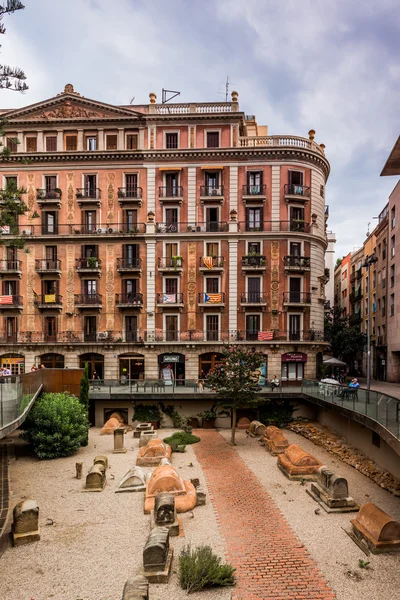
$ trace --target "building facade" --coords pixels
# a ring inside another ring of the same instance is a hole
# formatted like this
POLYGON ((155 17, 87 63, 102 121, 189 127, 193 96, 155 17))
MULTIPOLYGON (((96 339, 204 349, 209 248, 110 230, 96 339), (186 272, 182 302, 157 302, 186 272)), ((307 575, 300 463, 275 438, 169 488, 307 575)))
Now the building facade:
POLYGON ((166 365, 171 365, 176 380, 198 380, 218 362, 223 343, 241 343, 265 353, 267 372, 288 381, 315 376, 316 361, 324 349, 323 326, 326 276, 324 258, 327 242, 325 227, 325 185, 330 171, 323 145, 316 144, 312 130, 307 138, 266 135, 253 116, 247 117, 239 108, 237 92, 228 103, 158 104, 153 93, 148 105, 113 106, 84 98, 68 84, 62 94, 22 109, 2 112, 7 119, 5 143, 12 153, 1 165, 2 185, 15 184, 25 189, 22 198, 29 210, 19 218, 18 229, 26 244, 22 251, 13 247, 14 233, 2 227, 0 316, 3 323, 0 352, 2 364, 10 364, 14 373, 30 369, 32 365, 78 367, 88 363, 90 371, 105 380, 162 378, 166 365))
POLYGON ((350 281, 351 259, 351 253, 348 253, 337 266, 334 273, 334 288, 335 292, 334 297, 334 302, 335 308, 339 308, 343 316, 350 316, 350 299, 351 285, 350 281))

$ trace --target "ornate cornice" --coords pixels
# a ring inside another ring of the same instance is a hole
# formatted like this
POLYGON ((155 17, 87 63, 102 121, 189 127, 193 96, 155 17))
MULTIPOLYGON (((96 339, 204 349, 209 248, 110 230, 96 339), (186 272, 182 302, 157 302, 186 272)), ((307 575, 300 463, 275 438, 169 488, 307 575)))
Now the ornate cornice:
POLYGON ((264 160, 286 162, 294 160, 305 162, 320 168, 323 172, 327 181, 330 171, 330 166, 328 161, 322 154, 309 150, 291 147, 269 147, 263 148, 219 148, 214 150, 208 149, 147 150, 129 151, 124 150, 116 151, 79 152, 43 153, 16 153, 9 156, 6 161, 1 161, 0 165, 13 164, 18 163, 29 168, 31 163, 55 163, 100 162, 115 161, 156 162, 160 161, 171 162, 196 160, 235 161, 241 162, 252 161, 260 161, 264 160))

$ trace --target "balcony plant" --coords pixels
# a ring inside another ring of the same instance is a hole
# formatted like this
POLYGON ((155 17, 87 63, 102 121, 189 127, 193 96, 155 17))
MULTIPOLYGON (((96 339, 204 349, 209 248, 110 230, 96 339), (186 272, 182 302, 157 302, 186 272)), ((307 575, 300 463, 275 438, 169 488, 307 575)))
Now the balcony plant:
POLYGON ((139 231, 138 227, 132 227, 129 229, 129 233, 138 233, 139 231))
POLYGON ((38 189, 37 192, 37 199, 41 200, 46 198, 46 194, 45 190, 41 189, 38 189))
POLYGON ((55 191, 58 195, 59 193, 60 198, 62 195, 62 191, 61 189, 57 187, 57 188, 54 189, 54 193, 55 191))
POLYGON ((172 256, 171 258, 171 262, 174 269, 176 269, 181 266, 182 257, 177 255, 178 256, 172 256))
POLYGON ((81 192, 77 192, 76 195, 77 198, 83 198, 83 194, 81 192))
POLYGON ((293 219, 290 221, 291 227, 291 231, 304 231, 305 227, 305 221, 301 219, 293 219))
POLYGON ((206 410, 202 412, 197 414, 198 417, 201 418, 202 422, 202 427, 206 429, 211 429, 215 427, 215 421, 217 417, 217 414, 215 410, 211 409, 212 410, 206 410))
POLYGON ((91 257, 87 257, 87 260, 88 268, 96 268, 99 266, 98 259, 98 258, 94 256, 89 256, 91 257))
POLYGON ((149 422, 153 425, 155 429, 159 428, 163 420, 162 412, 159 405, 145 404, 134 404, 134 414, 132 418, 133 421, 145 422, 149 422))

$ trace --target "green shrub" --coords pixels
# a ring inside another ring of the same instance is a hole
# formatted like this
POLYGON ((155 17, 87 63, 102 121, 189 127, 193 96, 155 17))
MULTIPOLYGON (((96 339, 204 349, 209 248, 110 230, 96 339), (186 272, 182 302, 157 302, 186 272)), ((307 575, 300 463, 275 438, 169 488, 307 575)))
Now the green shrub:
POLYGON ((37 400, 23 425, 24 429, 23 438, 31 443, 35 454, 42 459, 48 459, 73 455, 86 440, 88 427, 87 412, 80 402, 78 398, 67 393, 47 393, 37 400))
POLYGON ((187 445, 196 443, 200 442, 200 438, 192 434, 188 433, 181 431, 183 432, 177 432, 163 440, 166 443, 172 446, 173 445, 177 446, 182 445, 187 445))
POLYGON ((132 420, 134 421, 136 420, 140 422, 162 422, 163 418, 162 413, 159 406, 155 405, 135 404, 134 407, 134 414, 132 420))
POLYGON ((24 394, 20 402, 19 411, 20 416, 33 398, 33 395, 29 394, 24 394))
POLYGON ((258 417, 261 422, 267 425, 274 425, 278 427, 283 427, 293 420, 293 414, 296 409, 288 400, 271 400, 266 403, 258 407, 258 417))
POLYGON ((214 554, 210 546, 202 546, 192 549, 190 545, 183 548, 179 557, 179 579, 181 587, 189 593, 194 592, 209 587, 234 585, 234 573, 236 569, 229 564, 221 564, 221 558, 214 554))

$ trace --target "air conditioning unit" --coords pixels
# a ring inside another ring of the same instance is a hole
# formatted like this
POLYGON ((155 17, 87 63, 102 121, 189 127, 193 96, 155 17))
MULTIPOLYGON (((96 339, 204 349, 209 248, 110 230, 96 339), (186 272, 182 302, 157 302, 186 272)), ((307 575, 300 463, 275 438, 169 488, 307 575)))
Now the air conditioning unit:
POLYGON ((98 234, 103 234, 107 233, 107 228, 98 228, 97 231, 98 234))
POLYGON ((32 229, 28 229, 30 228, 22 230, 22 235, 32 235, 32 229))
POLYGON ((110 226, 107 230, 107 231, 109 234, 116 233, 117 233, 117 229, 115 229, 111 227, 110 226))
POLYGON ((211 191, 211 195, 215 196, 218 195, 219 191, 218 189, 212 189, 211 191))
POLYGON ((108 332, 98 332, 97 337, 98 340, 104 340, 108 339, 108 332))

